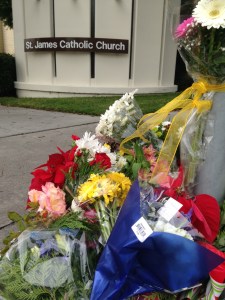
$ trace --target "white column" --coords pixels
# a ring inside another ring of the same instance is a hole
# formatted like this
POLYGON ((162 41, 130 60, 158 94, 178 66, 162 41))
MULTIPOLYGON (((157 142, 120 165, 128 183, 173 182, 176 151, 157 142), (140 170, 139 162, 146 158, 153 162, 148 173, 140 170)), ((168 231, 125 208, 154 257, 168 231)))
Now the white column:
MULTIPOLYGON (((130 40, 131 24, 131 16, 132 0, 96 0, 95 30, 95 37, 101 38, 105 38, 124 39, 130 40)), ((95 86, 110 87, 128 87, 129 75, 129 62, 130 58, 129 54, 121 54, 99 53, 95 53, 95 86)))
POLYGON ((173 38, 173 34, 174 26, 176 24, 173 24, 174 18, 174 12, 179 10, 181 0, 165 0, 164 5, 164 12, 162 34, 162 38, 161 59, 159 79, 159 85, 162 86, 172 86, 174 85, 174 81, 176 62, 176 54, 177 46, 173 38))
POLYGON ((163 20, 163 16, 164 0, 141 0, 136 1, 135 30, 134 38, 133 57, 133 82, 134 86, 146 87, 153 86, 158 86, 159 81, 160 65, 162 41, 163 20))
POLYGON ((24 51, 24 42, 23 42, 26 35, 25 32, 25 25, 24 4, 24 0, 12 0, 13 15, 14 31, 14 44, 16 56, 16 66, 17 78, 17 82, 25 82, 28 80, 27 59, 26 53, 24 51))
MULTIPOLYGON (((90 20, 90 0, 68 0, 64 1, 60 0, 55 0, 55 37, 90 37, 90 27, 91 29, 90 20)), ((56 77, 54 81, 55 84, 62 85, 85 86, 90 86, 90 52, 73 52, 56 52, 56 77)))
MULTIPOLYGON (((24 19, 26 28, 25 31, 25 38, 51 37, 53 32, 52 23, 52 5, 51 0, 39 1, 28 0, 24 0, 24 19)), ((27 55, 27 59, 28 77, 27 82, 31 83, 40 84, 48 84, 52 83, 52 80, 54 71, 53 52, 30 52, 25 55, 27 55)), ((19 44, 23 45, 23 41, 21 39, 19 44)), ((15 15, 17 12, 15 9, 15 15)), ((22 52, 22 49, 19 50, 22 52)), ((13 1, 16 2, 17 0, 13 1)))

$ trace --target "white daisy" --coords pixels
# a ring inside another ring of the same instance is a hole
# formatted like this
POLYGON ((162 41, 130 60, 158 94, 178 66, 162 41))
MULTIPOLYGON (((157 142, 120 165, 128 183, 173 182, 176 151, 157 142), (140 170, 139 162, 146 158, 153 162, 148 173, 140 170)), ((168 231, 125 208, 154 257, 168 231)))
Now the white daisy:
POLYGON ((225 28, 225 1, 223 0, 200 0, 194 10, 192 15, 196 21, 198 24, 199 22, 202 26, 206 26, 209 29, 213 27, 214 28, 221 28, 219 27, 225 28))
POLYGON ((76 151, 84 149, 89 150, 90 153, 93 158, 95 154, 97 152, 99 152, 99 150, 102 146, 99 142, 95 135, 91 135, 93 134, 90 132, 85 132, 82 138, 76 141, 77 149, 76 151))

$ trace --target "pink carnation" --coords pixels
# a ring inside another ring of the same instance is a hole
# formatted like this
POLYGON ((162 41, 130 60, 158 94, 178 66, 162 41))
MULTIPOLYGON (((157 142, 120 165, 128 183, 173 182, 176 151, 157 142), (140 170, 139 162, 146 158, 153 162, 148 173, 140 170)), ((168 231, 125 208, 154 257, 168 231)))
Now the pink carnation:
POLYGON ((55 186, 52 182, 48 182, 43 186, 42 187, 42 191, 33 190, 29 191, 28 195, 31 202, 38 202, 39 206, 39 207, 38 211, 41 212, 45 211, 53 217, 58 217, 66 212, 66 209, 65 194, 59 187, 55 187, 55 186))
POLYGON ((186 33, 189 26, 193 23, 194 19, 195 18, 191 17, 185 20, 180 24, 178 26, 176 30, 175 35, 176 38, 180 38, 184 36, 186 33))

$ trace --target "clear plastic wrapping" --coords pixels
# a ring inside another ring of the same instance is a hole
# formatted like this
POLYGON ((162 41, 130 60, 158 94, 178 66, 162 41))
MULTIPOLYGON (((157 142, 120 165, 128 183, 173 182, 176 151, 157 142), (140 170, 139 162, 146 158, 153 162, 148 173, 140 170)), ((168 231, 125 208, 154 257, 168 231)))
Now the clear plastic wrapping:
POLYGON ((0 262, 0 294, 5 300, 26 299, 77 299, 88 300, 92 283, 93 275, 97 258, 97 249, 95 243, 87 240, 85 233, 78 230, 62 229, 57 230, 26 230, 19 236, 17 241, 11 246, 0 262))
POLYGON ((224 9, 222 1, 214 1, 200 0, 194 7, 193 6, 193 1, 188 1, 181 8, 181 14, 180 23, 177 27, 174 34, 178 47, 178 49, 186 65, 187 70, 194 80, 204 80, 211 84, 222 84, 225 80, 225 42, 224 9), (194 8, 190 12, 190 7, 194 8))
POLYGON ((211 142, 213 138, 214 132, 214 119, 210 120, 207 113, 199 115, 195 110, 191 117, 188 121, 183 135, 181 140, 180 147, 180 159, 181 163, 184 168, 184 187, 187 192, 192 195, 194 194, 195 187, 197 184, 197 174, 200 167, 204 164, 206 157, 206 153, 211 142), (205 130, 206 122, 208 130, 205 130))
POLYGON ((166 195, 168 190, 172 189, 173 181, 170 187, 164 187, 154 188, 150 186, 140 189, 140 200, 141 212, 151 229, 155 232, 166 232, 175 234, 194 241, 195 240, 204 239, 203 235, 195 228, 191 222, 191 210, 186 215, 182 211, 183 202, 179 202, 179 197, 178 195, 175 196, 178 200, 166 195), (148 193, 145 192, 148 191, 148 193))

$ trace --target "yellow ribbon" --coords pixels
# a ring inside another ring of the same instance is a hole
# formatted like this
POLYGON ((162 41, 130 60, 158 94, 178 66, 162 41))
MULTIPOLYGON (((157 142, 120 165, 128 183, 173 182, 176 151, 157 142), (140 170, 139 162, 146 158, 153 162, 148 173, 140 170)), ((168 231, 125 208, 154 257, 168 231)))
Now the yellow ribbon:
POLYGON ((129 149, 125 148, 125 144, 129 141, 136 138, 140 138, 147 143, 149 141, 144 136, 147 132, 162 123, 170 113, 179 109, 179 112, 174 116, 160 152, 154 169, 151 177, 155 182, 157 175, 161 173, 168 174, 169 171, 186 126, 189 119, 195 109, 196 109, 199 114, 209 111, 212 105, 212 101, 202 99, 203 94, 210 91, 225 91, 225 84, 221 85, 211 85, 204 81, 199 81, 194 83, 177 97, 172 100, 163 107, 154 113, 147 114, 142 117, 135 132, 131 135, 123 140, 120 145, 120 150, 124 153, 130 153, 129 149))

